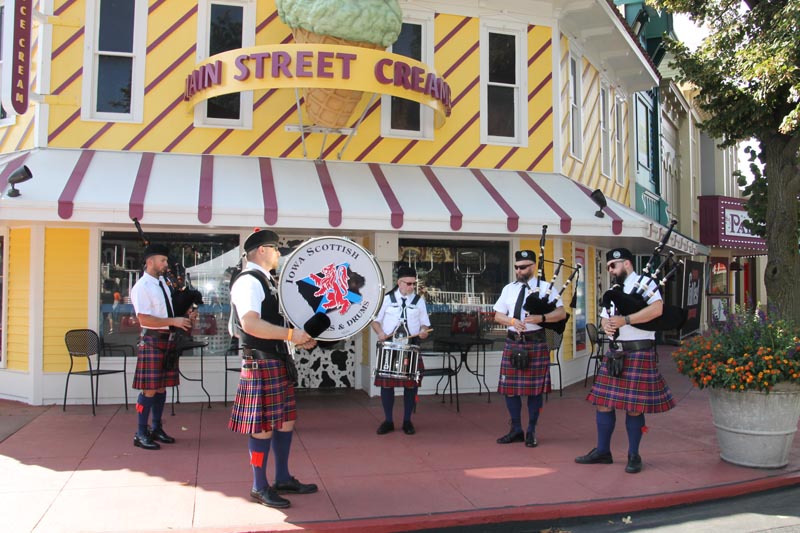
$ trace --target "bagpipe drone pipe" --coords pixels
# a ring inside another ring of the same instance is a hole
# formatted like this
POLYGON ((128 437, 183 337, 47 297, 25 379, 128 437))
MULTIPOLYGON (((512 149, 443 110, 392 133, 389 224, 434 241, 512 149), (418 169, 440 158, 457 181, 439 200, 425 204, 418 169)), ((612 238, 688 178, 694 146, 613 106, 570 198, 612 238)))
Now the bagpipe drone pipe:
MULTIPOLYGON (((176 317, 184 316, 190 311, 198 307, 203 304, 203 300, 202 293, 193 286, 191 280, 190 275, 185 269, 183 265, 168 258, 169 266, 168 271, 164 274, 164 278, 167 284, 170 288, 172 302, 173 312, 176 317)), ((150 246, 150 241, 146 237, 137 218, 132 218, 144 247, 150 246)))
MULTIPOLYGON (((543 225, 540 241, 540 253, 538 265, 537 288, 526 299, 522 307, 529 315, 540 315, 548 313, 556 309, 557 301, 580 272, 582 265, 578 264, 574 266, 566 265, 564 259, 560 258, 558 262, 544 260, 544 253, 547 225, 543 225), (563 266, 574 269, 559 292, 554 291, 555 283, 563 266), (544 265, 548 262, 556 265, 548 287, 543 291, 544 265)), ((565 318, 558 321, 541 323, 541 327, 563 334, 571 314, 567 313, 565 318)), ((574 309, 576 305, 576 296, 574 292, 569 306, 574 309)))
MULTIPOLYGON (((612 303, 614 307, 614 314, 623 315, 629 315, 637 312, 648 306, 648 300, 658 292, 662 293, 667 282, 677 271, 683 260, 675 260, 673 251, 666 254, 662 252, 678 220, 673 220, 667 232, 655 249, 643 271, 639 277, 631 293, 625 293, 622 287, 616 283, 604 293, 601 299, 601 306, 612 316, 612 303), (658 266, 654 268, 658 260, 658 266)), ((685 322, 687 317, 686 310, 677 306, 665 304, 661 315, 649 322, 636 324, 636 328, 648 331, 661 331, 681 328, 685 322)))

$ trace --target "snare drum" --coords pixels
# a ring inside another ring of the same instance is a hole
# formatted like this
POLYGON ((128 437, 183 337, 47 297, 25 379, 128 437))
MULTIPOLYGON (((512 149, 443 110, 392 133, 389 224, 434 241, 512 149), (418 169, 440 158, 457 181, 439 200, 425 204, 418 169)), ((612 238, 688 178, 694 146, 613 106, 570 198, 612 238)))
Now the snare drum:
POLYGON ((418 346, 393 342, 383 341, 377 343, 377 363, 375 371, 375 377, 380 378, 404 380, 409 380, 419 383, 421 372, 418 346))

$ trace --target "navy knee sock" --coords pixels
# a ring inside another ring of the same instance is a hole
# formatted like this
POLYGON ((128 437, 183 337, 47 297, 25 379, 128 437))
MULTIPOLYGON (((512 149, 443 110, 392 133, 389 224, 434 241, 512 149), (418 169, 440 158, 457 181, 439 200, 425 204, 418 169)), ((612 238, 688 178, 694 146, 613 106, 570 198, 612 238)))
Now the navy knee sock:
POLYGON ((416 397, 418 389, 416 386, 412 388, 404 388, 404 416, 403 421, 406 422, 411 420, 412 412, 416 402, 416 397))
POLYGON ((629 442, 628 455, 635 455, 639 453, 639 445, 643 435, 643 429, 645 425, 645 419, 644 414, 636 416, 631 416, 630 414, 626 414, 626 428, 629 442))
POLYGON ((137 401, 136 407, 138 415, 138 434, 143 436, 147 434, 148 426, 148 419, 155 400, 155 397, 148 397, 140 392, 137 401))
POLYGON ((520 432, 522 431, 521 424, 521 397, 517 395, 517 396, 505 396, 506 405, 511 419, 511 427, 512 431, 520 432))
POLYGON ((393 422, 393 417, 394 393, 394 389, 389 387, 381 387, 381 402, 384 410, 385 418, 386 422, 393 422))
POLYGON ((275 482, 288 482, 291 476, 289 472, 288 463, 289 455, 292 441, 293 431, 284 432, 282 431, 274 431, 272 439, 272 448, 274 453, 275 467, 275 482))
POLYGON ((529 423, 527 431, 535 434, 537 424, 541 408, 543 407, 542 394, 534 396, 528 396, 527 405, 529 416, 529 423))
POLYGON ((151 426, 154 430, 160 428, 162 425, 162 417, 166 400, 166 392, 155 393, 152 409, 152 422, 151 426))
POLYGON ((615 411, 606 412, 596 411, 597 437, 597 449, 598 453, 610 453, 610 442, 615 427, 616 419, 616 415, 615 411))
POLYGON ((265 468, 267 463, 267 459, 270 447, 271 439, 260 439, 250 436, 248 445, 250 458, 250 464, 253 470, 253 491, 259 491, 265 489, 268 485, 265 468))

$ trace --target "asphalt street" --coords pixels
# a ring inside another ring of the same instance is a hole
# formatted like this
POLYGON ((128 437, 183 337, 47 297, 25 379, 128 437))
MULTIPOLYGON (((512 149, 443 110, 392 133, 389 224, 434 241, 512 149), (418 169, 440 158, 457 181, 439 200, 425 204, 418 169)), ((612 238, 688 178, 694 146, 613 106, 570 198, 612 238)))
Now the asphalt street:
POLYGON ((750 533, 761 532, 800 533, 800 485, 720 500, 658 510, 589 518, 567 518, 549 521, 504 523, 422 530, 416 532, 459 533, 586 533, 641 532, 675 533, 734 532, 750 533))

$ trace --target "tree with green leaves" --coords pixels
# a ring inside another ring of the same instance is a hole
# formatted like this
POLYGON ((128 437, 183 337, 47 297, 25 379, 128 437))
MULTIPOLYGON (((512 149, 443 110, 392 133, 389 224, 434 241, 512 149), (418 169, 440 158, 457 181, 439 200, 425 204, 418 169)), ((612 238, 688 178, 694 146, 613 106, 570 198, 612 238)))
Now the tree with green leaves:
MULTIPOLYGON (((750 151, 754 179, 743 191, 748 194, 747 209, 752 221, 748 229, 765 238, 768 249, 768 261, 764 276, 769 308, 784 318, 800 323, 800 255, 798 251, 798 196, 800 189, 800 0, 653 0, 656 7, 674 13, 685 13, 696 24, 709 30, 709 34, 696 51, 691 51, 682 43, 668 39, 667 46, 676 59, 670 64, 680 72, 679 80, 693 84, 699 92, 695 102, 707 118, 699 125, 714 138, 723 140, 721 147, 729 147, 752 138, 757 144, 750 151)), ((739 175, 740 185, 745 186, 744 178, 739 175)))

